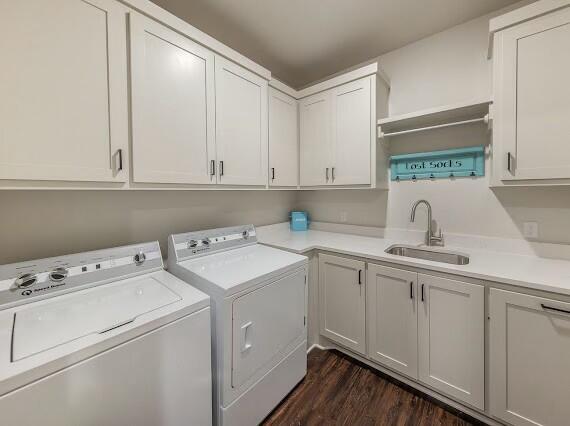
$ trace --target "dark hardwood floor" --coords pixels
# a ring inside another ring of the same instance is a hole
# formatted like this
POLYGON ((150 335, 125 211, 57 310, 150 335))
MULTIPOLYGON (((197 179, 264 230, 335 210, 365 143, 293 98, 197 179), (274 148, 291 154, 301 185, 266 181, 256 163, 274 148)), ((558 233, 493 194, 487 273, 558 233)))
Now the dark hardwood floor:
POLYGON ((326 351, 315 349, 308 354, 308 372, 306 377, 274 411, 264 422, 264 426, 287 425, 407 425, 411 426, 422 425, 459 425, 463 426, 477 424, 473 419, 458 411, 453 412, 416 391, 356 361, 337 351, 326 351))

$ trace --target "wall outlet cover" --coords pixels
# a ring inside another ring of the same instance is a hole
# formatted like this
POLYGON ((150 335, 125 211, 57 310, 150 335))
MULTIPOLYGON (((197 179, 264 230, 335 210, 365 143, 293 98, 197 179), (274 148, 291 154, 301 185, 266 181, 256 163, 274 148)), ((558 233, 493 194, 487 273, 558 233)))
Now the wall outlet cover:
POLYGON ((523 236, 526 238, 538 238, 539 230, 539 228, 538 223, 533 221, 534 222, 524 222, 523 225, 523 236))

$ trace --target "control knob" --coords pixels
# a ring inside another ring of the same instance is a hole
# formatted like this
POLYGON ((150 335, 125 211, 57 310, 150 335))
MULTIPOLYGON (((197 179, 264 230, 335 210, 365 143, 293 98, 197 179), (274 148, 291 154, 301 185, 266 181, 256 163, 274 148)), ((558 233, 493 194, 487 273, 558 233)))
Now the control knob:
POLYGON ((197 247, 198 243, 198 241, 193 239, 191 240, 187 243, 188 248, 193 248, 197 247))
POLYGON ((31 286, 37 282, 37 278, 36 274, 30 273, 24 273, 17 277, 15 281, 15 285, 19 288, 27 288, 31 286))
POLYGON ((140 252, 134 255, 133 259, 136 265, 140 265, 144 263, 146 259, 146 255, 141 251, 140 252))
POLYGON ((67 269, 63 267, 58 267, 53 270, 49 273, 49 277, 52 282, 60 282, 64 280, 68 275, 69 273, 67 269))

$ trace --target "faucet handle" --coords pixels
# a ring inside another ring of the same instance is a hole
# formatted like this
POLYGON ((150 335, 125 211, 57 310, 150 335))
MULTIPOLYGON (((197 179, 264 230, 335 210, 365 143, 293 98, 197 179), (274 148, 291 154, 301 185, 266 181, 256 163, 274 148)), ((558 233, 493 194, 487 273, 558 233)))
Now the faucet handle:
POLYGON ((440 229, 439 227, 438 233, 437 235, 431 236, 431 240, 432 244, 435 243, 438 245, 443 246, 444 244, 444 238, 441 227, 440 229))

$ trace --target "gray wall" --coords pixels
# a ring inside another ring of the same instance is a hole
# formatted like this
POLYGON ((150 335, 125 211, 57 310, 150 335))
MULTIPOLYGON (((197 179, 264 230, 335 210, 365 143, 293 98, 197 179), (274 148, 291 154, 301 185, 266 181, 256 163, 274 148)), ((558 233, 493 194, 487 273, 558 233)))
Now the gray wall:
POLYGON ((166 241, 169 234, 194 230, 251 223, 261 225, 286 221, 295 201, 296 193, 287 191, 0 191, 0 264, 8 263, 152 240, 159 240, 165 256, 167 249, 166 241))

